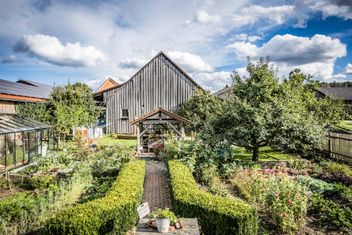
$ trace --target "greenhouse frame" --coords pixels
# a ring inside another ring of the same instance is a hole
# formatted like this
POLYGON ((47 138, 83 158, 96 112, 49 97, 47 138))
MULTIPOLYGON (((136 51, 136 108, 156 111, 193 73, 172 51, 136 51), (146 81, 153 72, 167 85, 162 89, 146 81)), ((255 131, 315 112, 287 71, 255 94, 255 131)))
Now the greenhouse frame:
POLYGON ((52 127, 49 125, 36 121, 14 114, 4 114, 0 116, 0 172, 4 172, 7 170, 13 169, 30 163, 37 157, 45 156, 47 152, 56 149, 56 144, 52 127))

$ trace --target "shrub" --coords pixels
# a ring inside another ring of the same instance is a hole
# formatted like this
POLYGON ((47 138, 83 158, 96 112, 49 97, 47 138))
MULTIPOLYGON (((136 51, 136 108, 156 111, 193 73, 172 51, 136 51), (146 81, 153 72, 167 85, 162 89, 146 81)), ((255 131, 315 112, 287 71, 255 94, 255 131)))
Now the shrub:
POLYGON ((104 176, 116 176, 118 173, 118 171, 122 165, 130 160, 133 155, 134 151, 130 148, 119 144, 114 144, 116 145, 106 146, 97 153, 92 160, 92 170, 93 170, 92 174, 97 177, 104 176))
POLYGON ((174 207, 175 210, 178 215, 188 217, 197 217, 202 228, 202 232, 206 234, 257 234, 258 226, 258 219, 256 210, 252 207, 239 199, 232 199, 219 196, 215 196, 199 189, 191 172, 187 167, 187 166, 176 160, 170 160, 168 163, 171 180, 171 185, 174 207))
POLYGON ((325 181, 318 179, 313 178, 308 176, 298 176, 297 179, 296 179, 299 184, 306 187, 311 191, 314 193, 323 193, 327 191, 331 190, 334 188, 333 184, 325 182, 325 181))
MULTIPOLYGON (((37 214, 37 208, 36 199, 34 195, 26 192, 18 192, 5 199, 0 200, 0 233, 6 233, 6 230, 12 230, 11 227, 15 227, 18 223, 27 226, 33 223, 37 214)), ((23 232, 22 228, 17 228, 19 232, 23 232)))
POLYGON ((142 198, 145 172, 145 161, 132 161, 125 164, 118 177, 105 197, 69 208, 61 212, 54 218, 49 221, 46 227, 49 234, 104 234, 113 230, 115 234, 122 234, 132 228, 137 220, 136 210, 140 203, 142 198))
POLYGON ((267 215, 271 215, 276 224, 280 229, 282 231, 286 233, 291 233, 299 229, 301 225, 305 224, 305 220, 307 209, 308 197, 303 187, 293 180, 289 178, 289 176, 285 174, 281 174, 281 175, 270 178, 269 183, 268 193, 266 197, 266 205, 265 210, 267 215))
POLYGON ((352 186, 352 169, 347 165, 334 162, 328 162, 322 165, 325 165, 323 166, 324 170, 322 172, 318 177, 322 179, 329 182, 333 182, 342 183, 348 186, 352 186))
POLYGON ((281 174, 275 175, 275 172, 271 170, 265 170, 261 172, 247 169, 247 170, 238 171, 230 178, 230 182, 232 183, 239 195, 249 202, 258 209, 263 218, 270 218, 270 220, 265 221, 275 226, 284 233, 290 233, 296 231, 300 225, 304 224, 307 207, 307 203, 308 199, 305 193, 305 188, 301 186, 286 174, 281 174))
POLYGON ((322 195, 318 194, 314 194, 311 199, 310 213, 314 215, 319 218, 322 223, 327 227, 331 229, 347 229, 351 233, 352 225, 352 210, 350 207, 344 208, 340 206, 336 203, 329 199, 325 199, 322 195))

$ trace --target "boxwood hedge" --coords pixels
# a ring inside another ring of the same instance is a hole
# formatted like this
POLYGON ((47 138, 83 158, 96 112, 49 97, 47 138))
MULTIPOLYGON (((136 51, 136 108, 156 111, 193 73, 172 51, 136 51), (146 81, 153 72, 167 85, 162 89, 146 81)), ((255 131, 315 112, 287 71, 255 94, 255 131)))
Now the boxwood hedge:
POLYGON ((113 234, 123 234, 134 226, 137 220, 137 215, 136 210, 142 199, 144 178, 145 176, 145 162, 140 160, 135 160, 125 164, 119 174, 119 175, 108 192, 105 197, 98 199, 66 209, 61 212, 55 217, 49 220, 46 226, 46 230, 48 234, 75 234, 79 235, 84 234, 104 234, 109 232, 113 232, 113 234))
POLYGON ((245 235, 252 234, 257 234, 258 228, 258 218, 257 211, 252 207, 239 199, 220 197, 222 196, 216 196, 202 190, 198 187, 194 178, 188 167, 179 161, 175 160, 170 160, 168 164, 171 181, 171 186, 174 208, 175 211, 178 216, 189 217, 197 217, 201 227, 202 232, 205 234, 241 234, 245 235))

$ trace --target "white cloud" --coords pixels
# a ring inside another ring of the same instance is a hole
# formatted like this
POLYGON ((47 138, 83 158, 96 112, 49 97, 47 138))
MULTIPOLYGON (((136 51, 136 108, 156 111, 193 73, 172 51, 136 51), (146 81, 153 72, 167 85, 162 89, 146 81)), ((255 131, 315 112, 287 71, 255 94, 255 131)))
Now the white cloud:
POLYGON ((348 74, 352 74, 352 64, 350 63, 348 63, 345 68, 344 71, 344 73, 348 74))
POLYGON ((198 81, 200 85, 204 88, 213 92, 217 91, 223 88, 227 85, 233 84, 232 83, 231 72, 219 71, 221 72, 203 73, 199 73, 193 76, 196 81, 198 81))
POLYGON ((80 42, 72 43, 68 43, 64 46, 57 38, 53 36, 44 35, 40 34, 34 35, 28 35, 24 36, 22 40, 19 41, 15 48, 16 51, 20 52, 24 52, 34 56, 36 56, 50 63, 58 65, 75 66, 94 66, 97 62, 101 61, 105 61, 105 57, 102 52, 101 52, 92 46, 81 46, 80 42))
POLYGON ((14 55, 10 55, 1 59, 1 63, 5 63, 3 64, 8 63, 14 63, 17 59, 18 58, 14 55))
POLYGON ((191 20, 187 20, 185 23, 185 25, 188 25, 193 23, 204 24, 210 24, 219 22, 220 20, 221 19, 219 15, 210 15, 206 12, 207 11, 201 10, 196 13, 196 14, 191 20))
POLYGON ((310 5, 309 9, 313 11, 321 11, 324 17, 335 16, 343 18, 347 20, 348 19, 352 19, 352 2, 349 0, 322 0, 318 1, 312 0, 304 0, 305 4, 310 5))
POLYGON ((207 63, 199 56, 188 52, 173 51, 169 51, 168 50, 167 55, 184 69, 188 72, 192 73, 193 72, 212 72, 213 70, 212 66, 207 63))
POLYGON ((260 20, 266 20, 274 24, 282 24, 286 21, 287 17, 292 15, 294 12, 294 6, 288 5, 275 6, 265 7, 257 5, 252 5, 254 6, 247 7, 241 10, 241 13, 239 14, 234 15, 232 19, 233 22, 235 27, 239 28, 248 25, 252 25, 256 23, 260 20))
POLYGON ((241 34, 237 34, 233 36, 232 40, 237 41, 243 41, 254 42, 259 40, 263 37, 256 35, 249 35, 245 33, 239 33, 241 34))
POLYGON ((130 69, 131 68, 136 69, 140 68, 145 65, 147 61, 143 59, 135 58, 126 58, 121 61, 119 66, 122 68, 130 69))
POLYGON ((301 68, 304 72, 312 74, 318 78, 329 79, 333 76, 334 66, 336 59, 345 56, 347 52, 345 44, 341 43, 339 39, 334 39, 327 36, 317 34, 310 38, 306 37, 301 37, 287 34, 285 35, 277 35, 264 44, 260 47, 248 42, 237 42, 230 44, 227 48, 233 49, 237 57, 242 60, 249 56, 254 59, 258 59, 260 57, 270 56, 271 60, 276 63, 281 71, 286 73, 295 68, 301 68))

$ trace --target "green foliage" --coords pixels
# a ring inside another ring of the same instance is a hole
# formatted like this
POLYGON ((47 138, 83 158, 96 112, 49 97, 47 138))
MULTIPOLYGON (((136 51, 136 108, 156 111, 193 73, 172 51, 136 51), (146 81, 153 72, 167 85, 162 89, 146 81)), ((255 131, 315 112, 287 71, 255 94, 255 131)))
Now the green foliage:
POLYGON ((151 212, 148 217, 150 218, 148 219, 170 219, 170 224, 173 225, 177 222, 177 218, 175 214, 167 208, 163 210, 163 209, 160 208, 155 211, 151 212))
POLYGON ((342 102, 330 99, 318 99, 315 94, 316 86, 303 74, 298 69, 291 73, 289 78, 280 83, 274 68, 270 66, 269 60, 265 60, 262 58, 255 64, 249 60, 247 67, 249 76, 242 78, 236 73, 234 73, 233 96, 223 106, 222 112, 215 114, 210 120, 202 131, 201 136, 203 141, 212 147, 227 146, 227 148, 233 144, 244 147, 253 153, 252 160, 258 160, 259 156, 259 147, 268 145, 274 149, 281 149, 301 153, 305 153, 314 148, 320 148, 324 142, 325 132, 325 127, 335 123, 339 120, 342 112, 342 102))
POLYGON ((123 234, 130 229, 136 223, 137 219, 136 210, 140 203, 142 198, 145 172, 145 162, 137 160, 128 163, 124 166, 115 182, 105 197, 98 199, 66 209, 50 220, 46 226, 48 234, 104 234, 114 230, 114 234, 123 234))
POLYGON ((308 188, 308 189, 314 193, 323 193, 334 188, 333 184, 328 183, 322 180, 313 178, 308 176, 302 176, 302 175, 297 177, 297 182, 303 186, 308 188))
POLYGON ((36 208, 36 203, 35 196, 32 194, 24 192, 14 193, 11 197, 4 199, 0 200, 0 214, 1 220, 0 227, 0 231, 4 232, 6 228, 9 224, 13 225, 17 224, 26 223, 26 221, 31 221, 35 220, 36 212, 37 206, 36 208))
POLYGON ((47 185, 46 179, 42 180, 38 179, 37 181, 31 182, 37 188, 36 192, 19 192, 0 200, 0 234, 11 234, 15 230, 20 234, 25 234, 35 230, 43 226, 48 218, 55 213, 67 206, 75 203, 86 186, 90 184, 91 178, 87 177, 86 169, 80 169, 68 178, 59 182, 58 184, 54 184, 50 183, 47 185), (45 186, 49 186, 48 187, 44 189, 45 186))
POLYGON ((21 188, 23 188, 29 190, 39 189, 40 190, 47 189, 50 185, 54 185, 56 182, 56 177, 52 175, 42 174, 37 174, 30 177, 26 177, 21 180, 21 182, 17 182, 17 184, 21 186, 21 188))
POLYGON ((269 188, 268 193, 266 197, 266 205, 265 210, 268 216, 271 215, 274 222, 279 227, 281 231, 293 234, 294 232, 298 230, 300 226, 304 225, 306 221, 305 220, 307 209, 308 197, 306 194, 305 189, 293 180, 288 177, 289 176, 283 174, 278 177, 271 177, 268 183, 269 188))
POLYGON ((328 199, 324 199, 323 195, 318 194, 314 194, 311 199, 310 213, 314 215, 319 218, 322 223, 327 227, 331 229, 347 229, 350 234, 352 227, 352 208, 350 207, 343 208, 333 201, 328 199))
POLYGON ((113 173, 117 171, 121 168, 121 166, 124 164, 129 161, 134 154, 135 152, 133 149, 127 146, 119 144, 114 144, 116 145, 106 146, 99 151, 95 156, 93 160, 92 166, 93 174, 94 176, 107 175, 117 175, 113 173))
POLYGON ((50 123, 50 116, 47 110, 48 108, 48 104, 46 103, 21 103, 23 104, 16 105, 16 112, 21 115, 21 116, 26 117, 32 120, 34 120, 45 123, 50 123))
POLYGON ((197 217, 202 228, 202 233, 207 234, 257 234, 258 224, 257 212, 254 208, 239 199, 231 199, 212 195, 199 189, 189 169, 179 161, 175 160, 170 160, 168 164, 170 175, 173 200, 175 210, 178 215, 188 217, 197 217))
POLYGON ((323 162, 322 165, 323 169, 319 175, 317 176, 320 178, 324 180, 329 182, 333 182, 342 183, 348 186, 352 186, 352 169, 348 165, 334 162, 323 162))
POLYGON ((239 195, 250 203, 259 210, 261 217, 266 218, 267 222, 274 226, 284 233, 294 233, 299 227, 305 223, 305 219, 307 207, 308 198, 305 191, 305 188, 301 186, 285 174, 274 175, 272 171, 269 171, 265 174, 254 170, 238 170, 230 179, 230 181, 239 195))
POLYGON ((69 84, 65 86, 56 86, 51 93, 49 101, 49 110, 51 117, 51 123, 54 127, 57 132, 66 135, 68 135, 73 128, 78 127, 88 127, 94 125, 97 119, 98 111, 95 105, 92 89, 88 87, 88 85, 81 83, 77 83, 73 84, 69 84))
POLYGON ((192 121, 192 123, 188 130, 193 131, 200 131, 208 120, 212 119, 212 116, 220 112, 222 108, 221 100, 214 96, 208 92, 203 90, 197 89, 194 96, 192 96, 189 100, 185 102, 182 106, 177 112, 180 115, 192 121))
POLYGON ((100 198, 104 197, 108 191, 111 187, 113 182, 115 181, 116 177, 108 176, 105 177, 95 178, 92 184, 85 192, 81 197, 79 202, 82 203, 83 203, 100 198))

